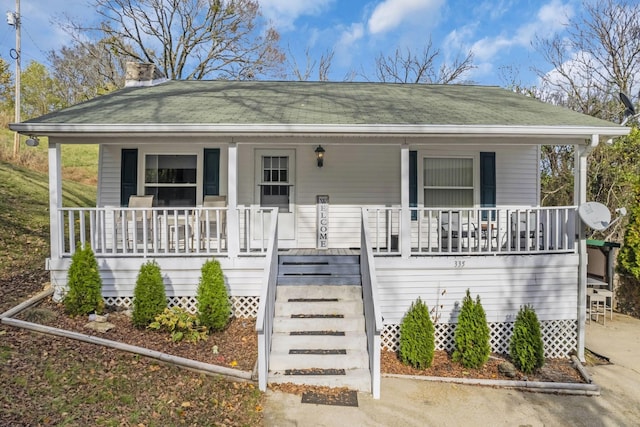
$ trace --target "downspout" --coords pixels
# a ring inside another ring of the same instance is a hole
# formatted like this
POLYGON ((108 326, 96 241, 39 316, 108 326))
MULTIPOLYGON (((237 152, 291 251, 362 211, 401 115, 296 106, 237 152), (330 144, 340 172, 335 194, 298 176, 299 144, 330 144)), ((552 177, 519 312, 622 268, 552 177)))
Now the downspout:
MULTIPOLYGON (((581 362, 585 362, 585 333, 586 311, 587 258, 586 232, 585 225, 578 219, 576 223, 578 238, 578 252, 579 258, 577 316, 578 320, 577 357, 581 362)), ((599 140, 599 134, 593 134, 589 144, 585 146, 578 146, 575 155, 574 190, 574 203, 579 206, 586 202, 587 190, 586 192, 587 178, 587 159, 589 154, 597 147, 599 140)))

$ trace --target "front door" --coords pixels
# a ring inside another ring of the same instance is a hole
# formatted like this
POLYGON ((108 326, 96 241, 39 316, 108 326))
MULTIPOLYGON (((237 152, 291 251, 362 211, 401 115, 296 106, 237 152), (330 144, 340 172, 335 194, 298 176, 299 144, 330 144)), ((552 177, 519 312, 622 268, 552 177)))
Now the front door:
POLYGON ((280 150, 256 150, 256 203, 262 207, 279 207, 278 224, 279 247, 295 247, 295 212, 296 208, 295 197, 295 150, 284 149, 280 150))

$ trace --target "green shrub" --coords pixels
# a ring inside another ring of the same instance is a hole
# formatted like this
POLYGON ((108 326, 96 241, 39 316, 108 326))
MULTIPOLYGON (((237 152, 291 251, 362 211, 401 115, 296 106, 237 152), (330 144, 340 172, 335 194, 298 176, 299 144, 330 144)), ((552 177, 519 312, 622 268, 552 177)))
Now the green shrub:
POLYGON ((217 331, 223 330, 227 326, 231 312, 231 308, 227 291, 225 285, 223 274, 218 260, 208 260, 203 266, 201 270, 201 275, 197 292, 198 316, 200 324, 212 330, 217 331))
POLYGON ((170 333, 173 342, 179 342, 183 340, 194 343, 207 339, 207 328, 199 324, 198 317, 179 307, 173 307, 171 308, 166 308, 160 315, 156 316, 154 321, 149 324, 148 328, 155 330, 163 330, 170 333))
POLYGON ((520 307, 514 326, 514 330, 510 344, 510 355, 513 362, 522 372, 529 374, 542 367, 544 363, 544 348, 538 319, 533 308, 529 306, 520 307))
POLYGON ((413 302, 402 320, 400 327, 399 350, 401 361, 418 369, 424 369, 430 367, 433 360, 435 344, 434 327, 427 305, 419 298, 413 302))
POLYGON ((167 306, 167 301, 163 282, 159 265, 153 260, 142 265, 138 274, 134 291, 132 320, 134 325, 141 328, 148 326, 167 306))
POLYGON ((100 313, 104 308, 104 302, 101 294, 102 282, 98 269, 98 265, 92 249, 88 246, 82 248, 78 248, 73 255, 68 273, 68 285, 69 289, 63 300, 66 313, 72 316, 85 315, 93 312, 100 313))
POLYGON ((618 253, 617 260, 618 271, 623 276, 630 276, 636 279, 640 279, 640 188, 636 188, 636 199, 634 205, 630 210, 628 223, 625 230, 624 239, 624 243, 618 253))
POLYGON ((487 362, 491 351, 490 344, 490 332, 487 324, 485 312, 481 304, 479 295, 474 303, 470 295, 470 291, 467 289, 466 296, 464 297, 454 336, 455 349, 452 356, 453 360, 457 362, 461 362, 464 367, 469 368, 478 368, 487 362))

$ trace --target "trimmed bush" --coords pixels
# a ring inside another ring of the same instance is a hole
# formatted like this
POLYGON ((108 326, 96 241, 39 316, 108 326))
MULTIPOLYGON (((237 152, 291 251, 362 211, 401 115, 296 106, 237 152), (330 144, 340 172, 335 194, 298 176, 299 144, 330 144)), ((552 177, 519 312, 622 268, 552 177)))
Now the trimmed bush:
POLYGON ((209 260, 202 266, 201 275, 197 292, 198 316, 200 324, 212 330, 218 331, 222 330, 228 325, 231 309, 222 271, 218 260, 209 260))
POLYGON ((429 313, 427 305, 418 298, 410 307, 403 319, 400 326, 399 351, 401 361, 418 369, 425 369, 431 366, 433 360, 435 347, 434 326, 429 313))
POLYGON ((467 289, 466 296, 464 297, 454 336, 455 349, 451 358, 456 362, 460 362, 465 368, 478 368, 487 362, 491 351, 490 344, 490 332, 487 324, 485 312, 481 304, 479 294, 474 302, 470 295, 470 291, 467 289))
POLYGON ((104 308, 104 302, 101 294, 102 282, 99 274, 97 261, 91 248, 87 246, 83 248, 78 248, 73 255, 68 273, 68 285, 69 289, 63 300, 66 313, 72 316, 83 315, 95 312, 100 314, 104 308))
POLYGON ((530 374, 544 365, 544 348, 538 319, 534 310, 531 306, 525 306, 520 308, 514 326, 514 330, 510 344, 510 355, 513 362, 522 372, 530 374))
POLYGON ((167 301, 163 282, 159 265, 154 261, 149 261, 141 266, 136 282, 134 293, 132 320, 135 326, 141 328, 147 327, 158 315, 162 314, 167 305, 167 301))

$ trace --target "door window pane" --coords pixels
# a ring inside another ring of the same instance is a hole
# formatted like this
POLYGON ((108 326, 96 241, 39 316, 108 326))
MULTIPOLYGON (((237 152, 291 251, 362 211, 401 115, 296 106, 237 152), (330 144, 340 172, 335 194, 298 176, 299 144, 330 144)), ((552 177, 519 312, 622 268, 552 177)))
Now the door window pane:
POLYGON ((277 207, 283 212, 289 212, 289 202, 290 188, 288 182, 288 156, 263 156, 262 160, 263 172, 262 170, 263 181, 261 184, 260 204, 264 207, 277 207))

